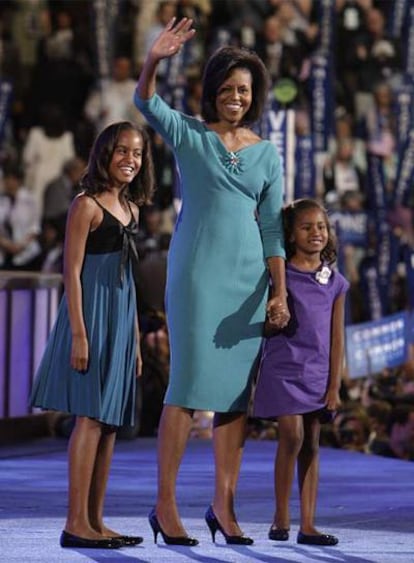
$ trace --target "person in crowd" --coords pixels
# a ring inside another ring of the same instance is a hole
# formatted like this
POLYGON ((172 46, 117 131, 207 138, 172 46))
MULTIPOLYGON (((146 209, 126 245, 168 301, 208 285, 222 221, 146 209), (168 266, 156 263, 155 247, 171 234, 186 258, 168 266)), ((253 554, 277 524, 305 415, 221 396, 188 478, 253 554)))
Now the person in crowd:
POLYGON ((43 106, 42 111, 42 117, 39 126, 34 126, 30 128, 23 148, 22 157, 25 173, 25 184, 34 194, 42 214, 43 212, 43 201, 46 185, 60 175, 66 162, 75 157, 74 134, 66 127, 65 116, 57 106, 43 106))
POLYGON ((87 98, 84 110, 86 116, 94 125, 97 132, 110 124, 118 121, 127 120, 135 121, 139 122, 140 116, 136 110, 132 100, 135 87, 135 81, 131 76, 131 60, 127 57, 119 55, 114 58, 112 69, 112 75, 105 87, 94 89, 87 98))
POLYGON ((365 410, 356 408, 349 413, 344 415, 337 428, 338 446, 343 449, 365 453, 369 453, 369 443, 371 432, 371 427, 370 420, 365 410))
POLYGON ((397 171, 397 122, 395 112, 393 105, 393 94, 389 85, 385 82, 375 84, 372 88, 373 96, 373 105, 367 112, 364 119, 361 122, 361 134, 366 142, 367 153, 383 158, 386 187, 387 193, 392 192, 397 171))
MULTIPOLYGON (((85 3, 80 2, 72 9, 65 3, 46 4, 45 8, 47 15, 42 23, 44 30, 38 44, 35 64, 29 80, 24 80, 27 84, 22 101, 24 112, 24 119, 22 124, 25 128, 37 125, 41 116, 38 112, 45 107, 56 107, 65 117, 67 126, 71 131, 75 131, 78 122, 83 119, 82 113, 88 91, 93 81, 96 68, 96 59, 93 53, 93 48, 90 42, 91 32, 88 22, 90 11, 85 3)), ((26 29, 25 34, 31 34, 26 29)), ((30 18, 29 13, 25 17, 30 18)))
POLYGON ((356 119, 360 119, 373 104, 372 89, 373 85, 384 81, 391 85, 398 82, 398 77, 401 73, 402 67, 402 58, 400 40, 388 35, 385 17, 381 10, 374 7, 367 7, 365 11, 365 21, 354 41, 349 46, 349 56, 353 58, 352 64, 356 77, 354 95, 356 119))
POLYGON ((140 428, 140 435, 147 436, 154 436, 156 435, 163 406, 163 399, 168 383, 169 376, 170 354, 168 334, 166 323, 165 314, 161 311, 154 311, 147 315, 146 322, 142 323, 140 318, 140 325, 142 333, 142 349, 143 369, 141 381, 142 397, 142 418, 140 428))
POLYGON ((39 239, 42 251, 38 261, 38 270, 47 273, 54 273, 63 274, 63 256, 65 232, 67 214, 63 213, 62 215, 43 220, 42 225, 42 230, 39 239))
POLYGON ((147 255, 160 250, 160 242, 163 232, 163 216, 161 211, 155 204, 150 206, 145 206, 142 211, 140 219, 140 225, 136 240, 138 252, 141 259, 144 259, 147 255))
POLYGON ((35 380, 30 401, 33 406, 65 412, 77 416, 69 443, 69 491, 67 521, 60 539, 61 547, 98 548, 114 548, 141 543, 142 537, 122 535, 108 528, 103 521, 104 499, 117 428, 125 424, 134 425, 136 377, 141 373, 140 342, 132 264, 136 252, 134 241, 138 219, 138 205, 150 199, 154 178, 150 147, 145 131, 129 122, 121 122, 110 125, 96 138, 82 182, 83 191, 74 200, 69 211, 65 240, 64 267, 65 292, 60 305, 56 322, 51 334, 35 380))
POLYGON ((74 197, 79 191, 79 182, 85 169, 86 163, 82 158, 76 156, 63 165, 62 173, 48 184, 46 185, 43 202, 43 218, 48 220, 59 217, 67 212, 74 197))
POLYGON ((357 73, 355 72, 356 56, 356 48, 357 42, 364 33, 365 29, 365 14, 367 9, 365 0, 338 0, 336 3, 336 29, 338 45, 345 46, 347 48, 339 48, 336 52, 336 65, 337 71, 336 76, 337 88, 344 104, 350 113, 354 114, 354 93, 357 88, 357 73))
POLYGON ((277 15, 275 14, 270 14, 265 19, 261 30, 258 35, 256 43, 256 50, 266 65, 273 83, 281 76, 281 72, 283 55, 283 31, 281 23, 277 15))
POLYGON ((347 192, 358 192, 363 193, 364 185, 364 177, 363 172, 354 161, 354 141, 352 137, 338 140, 335 155, 326 161, 323 170, 323 180, 325 196, 331 205, 333 200, 338 201, 347 192))
POLYGON ((144 319, 152 315, 157 312, 164 312, 165 307, 164 301, 167 271, 167 258, 171 237, 170 233, 162 233, 159 240, 159 245, 151 251, 147 251, 144 258, 139 260, 137 264, 136 279, 136 283, 139 312, 144 319))
POLYGON ((371 399, 369 404, 366 407, 366 413, 369 419, 370 433, 367 446, 370 453, 376 453, 377 449, 383 444, 388 441, 388 428, 390 415, 392 408, 388 402, 383 400, 373 400, 371 399))
POLYGON ((282 327, 290 320, 286 299, 282 219, 282 174, 279 156, 273 144, 258 137, 250 127, 261 115, 267 95, 268 74, 260 58, 253 52, 232 47, 216 50, 207 63, 203 75, 202 121, 171 109, 156 92, 156 75, 159 62, 176 54, 186 41, 193 37, 192 20, 173 18, 164 28, 149 51, 138 81, 135 101, 151 126, 158 131, 174 150, 180 171, 182 204, 170 245, 166 296, 171 355, 170 377, 159 428, 158 447, 158 500, 149 517, 156 541, 159 532, 168 544, 196 545, 198 540, 187 535, 179 516, 175 492, 176 478, 192 425, 194 410, 214 411, 215 490, 212 504, 206 512, 206 520, 214 540, 218 529, 229 544, 251 544, 254 540, 243 535, 234 512, 234 499, 243 448, 252 379, 257 363, 266 308, 274 325, 282 327), (274 282, 267 306, 269 274, 274 282))
POLYGON ((0 195, 0 269, 18 269, 29 270, 36 269, 35 262, 41 251, 37 238, 40 232, 40 211, 35 197, 23 184, 23 172, 19 166, 12 164, 7 164, 3 170, 3 183, 4 191, 0 195))
POLYGON ((391 411, 389 418, 389 426, 388 430, 389 438, 381 443, 377 443, 373 453, 385 456, 414 461, 414 405, 401 403, 394 407, 391 411))
POLYGON ((282 330, 275 330, 265 325, 265 337, 254 400, 253 413, 256 418, 278 418, 279 440, 275 464, 275 484, 276 508, 273 522, 268 535, 270 540, 285 541, 289 539, 290 518, 289 503, 295 468, 297 464, 301 508, 300 527, 296 541, 301 544, 324 545, 336 545, 339 539, 332 535, 319 532, 314 523, 318 488, 319 442, 321 423, 328 421, 340 404, 339 392, 344 356, 344 314, 345 294, 349 286, 345 278, 332 267, 336 257, 335 242, 326 211, 315 199, 299 199, 284 208, 285 239, 287 259, 287 278, 288 304, 291 315, 290 323, 282 330))

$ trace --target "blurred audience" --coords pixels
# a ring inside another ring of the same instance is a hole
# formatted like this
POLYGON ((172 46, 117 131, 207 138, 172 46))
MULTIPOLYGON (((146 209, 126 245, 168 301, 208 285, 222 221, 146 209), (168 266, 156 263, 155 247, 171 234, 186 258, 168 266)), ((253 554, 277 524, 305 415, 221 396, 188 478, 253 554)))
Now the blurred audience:
POLYGON ((27 189, 23 183, 23 172, 17 165, 9 164, 3 168, 3 193, 0 193, 0 269, 20 269, 37 269, 35 262, 41 251, 38 239, 40 231, 40 212, 37 199, 32 192, 27 189))

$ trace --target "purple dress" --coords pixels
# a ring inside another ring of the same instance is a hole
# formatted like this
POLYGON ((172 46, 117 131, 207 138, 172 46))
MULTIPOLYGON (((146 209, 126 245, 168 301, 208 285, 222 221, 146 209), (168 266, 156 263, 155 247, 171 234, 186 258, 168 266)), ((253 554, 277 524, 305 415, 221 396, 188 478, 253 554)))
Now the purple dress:
POLYGON ((301 414, 317 410, 325 406, 324 399, 326 393, 329 373, 331 321, 334 302, 338 296, 348 290, 350 283, 338 272, 333 269, 327 283, 321 283, 315 278, 318 271, 304 272, 287 263, 286 269, 288 293, 288 302, 291 318, 288 327, 263 340, 262 354, 254 400, 253 416, 263 418, 272 418, 281 415, 301 414))

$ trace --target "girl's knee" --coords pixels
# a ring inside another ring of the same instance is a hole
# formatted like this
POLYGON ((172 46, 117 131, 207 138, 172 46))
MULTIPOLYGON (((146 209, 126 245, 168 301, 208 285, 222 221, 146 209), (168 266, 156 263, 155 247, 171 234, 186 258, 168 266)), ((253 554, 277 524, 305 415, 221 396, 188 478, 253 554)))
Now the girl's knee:
POLYGON ((287 432, 281 432, 279 436, 279 444, 283 449, 289 453, 296 454, 301 450, 303 443, 303 432, 300 431, 300 429, 291 429, 287 432))

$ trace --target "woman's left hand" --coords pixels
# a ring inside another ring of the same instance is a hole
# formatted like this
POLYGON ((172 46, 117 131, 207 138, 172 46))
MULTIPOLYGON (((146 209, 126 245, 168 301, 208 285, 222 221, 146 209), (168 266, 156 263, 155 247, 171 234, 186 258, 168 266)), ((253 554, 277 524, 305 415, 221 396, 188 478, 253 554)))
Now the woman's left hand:
POLYGON ((266 308, 266 312, 268 321, 272 327, 276 328, 281 329, 285 328, 288 324, 290 320, 290 314, 287 303, 286 297, 274 296, 268 302, 266 308))

